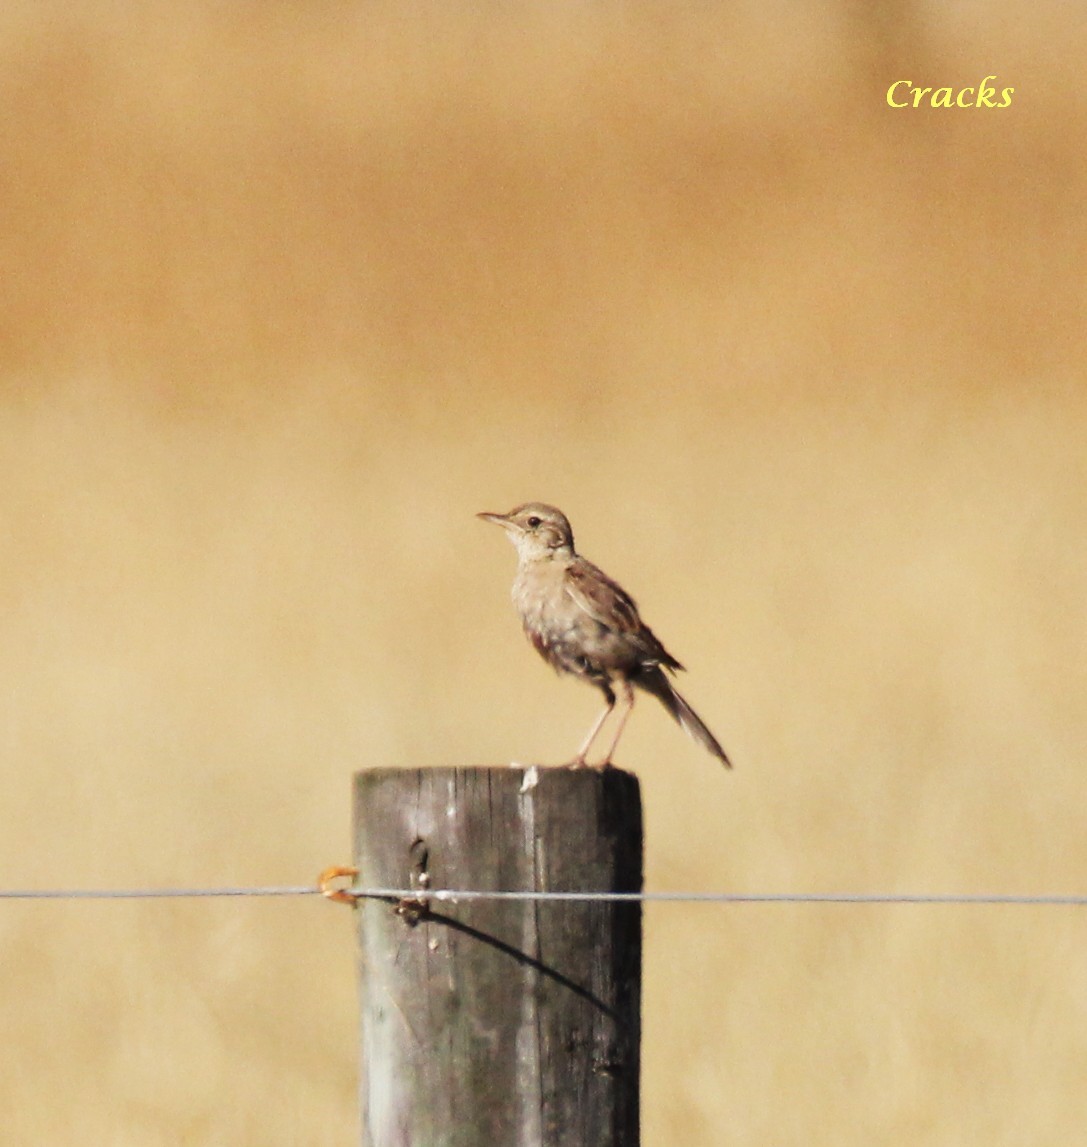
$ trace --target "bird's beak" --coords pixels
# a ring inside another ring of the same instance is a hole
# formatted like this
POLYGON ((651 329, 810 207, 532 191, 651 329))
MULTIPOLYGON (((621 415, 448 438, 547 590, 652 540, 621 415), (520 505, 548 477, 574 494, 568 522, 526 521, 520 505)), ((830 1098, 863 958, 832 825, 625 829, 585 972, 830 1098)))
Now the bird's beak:
POLYGON ((497 524, 504 527, 508 527, 510 523, 508 516, 503 514, 491 512, 481 512, 476 514, 477 518, 497 524))

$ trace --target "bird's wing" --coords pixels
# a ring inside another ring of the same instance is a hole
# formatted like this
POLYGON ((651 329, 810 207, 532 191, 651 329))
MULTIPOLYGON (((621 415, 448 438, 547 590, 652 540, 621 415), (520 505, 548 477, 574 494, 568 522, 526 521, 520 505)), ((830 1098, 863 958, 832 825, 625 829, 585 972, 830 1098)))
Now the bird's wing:
POLYGON ((612 632, 629 636, 646 663, 659 664, 671 669, 683 669, 682 665, 666 649, 641 619, 635 602, 621 587, 591 563, 579 557, 566 570, 565 591, 578 606, 594 620, 612 632))
POLYGON ((583 559, 577 559, 566 569, 565 591, 580 608, 594 620, 608 629, 618 633, 637 634, 643 627, 635 602, 622 588, 596 567, 583 559))

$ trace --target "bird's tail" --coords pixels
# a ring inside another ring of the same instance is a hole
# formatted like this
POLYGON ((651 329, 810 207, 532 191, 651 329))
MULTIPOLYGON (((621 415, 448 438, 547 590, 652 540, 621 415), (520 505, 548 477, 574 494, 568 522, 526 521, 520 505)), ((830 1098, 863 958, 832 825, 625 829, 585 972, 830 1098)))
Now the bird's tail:
POLYGON ((732 765, 725 751, 709 729, 675 688, 659 666, 653 665, 644 668, 634 680, 635 684, 657 697, 675 720, 691 737, 716 757, 729 769, 732 765))

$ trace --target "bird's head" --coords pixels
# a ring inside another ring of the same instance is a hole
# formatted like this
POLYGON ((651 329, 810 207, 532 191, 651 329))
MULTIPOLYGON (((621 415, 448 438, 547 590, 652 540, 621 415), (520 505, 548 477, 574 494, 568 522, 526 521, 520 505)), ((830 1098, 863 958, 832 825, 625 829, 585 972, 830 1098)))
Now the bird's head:
POLYGON ((573 554, 573 535, 569 522, 563 513, 555 507, 541 503, 525 503, 505 514, 482 512, 476 516, 501 526, 517 550, 520 560, 532 560, 573 554))

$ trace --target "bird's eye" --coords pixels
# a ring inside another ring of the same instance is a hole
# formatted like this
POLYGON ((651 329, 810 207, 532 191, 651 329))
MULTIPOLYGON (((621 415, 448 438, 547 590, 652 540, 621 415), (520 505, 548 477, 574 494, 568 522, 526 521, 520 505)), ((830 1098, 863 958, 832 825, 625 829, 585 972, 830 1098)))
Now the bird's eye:
POLYGON ((529 528, 534 529, 538 527, 541 523, 541 519, 537 516, 530 516, 527 520, 527 524, 529 528))

